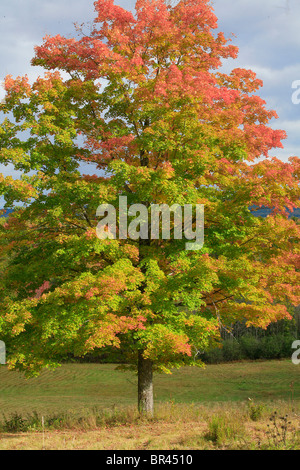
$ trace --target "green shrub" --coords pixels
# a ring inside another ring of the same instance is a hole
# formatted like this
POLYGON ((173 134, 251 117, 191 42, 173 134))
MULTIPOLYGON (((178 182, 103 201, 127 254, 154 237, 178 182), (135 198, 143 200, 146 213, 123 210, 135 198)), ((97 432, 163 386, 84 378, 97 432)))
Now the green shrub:
POLYGON ((19 432, 23 432, 27 431, 28 427, 27 420, 23 418, 20 414, 16 412, 9 417, 4 416, 3 414, 3 420, 1 424, 1 430, 5 432, 15 433, 19 432))
POLYGON ((282 344, 282 340, 281 335, 272 336, 274 335, 270 336, 262 337, 261 342, 261 355, 263 358, 270 359, 277 359, 281 357, 282 344))
POLYGON ((224 340, 222 349, 223 357, 224 361, 235 361, 243 359, 243 351, 240 344, 237 340, 234 339, 224 340))
POLYGON ((253 402, 253 401, 249 399, 250 400, 248 404, 248 413, 251 420, 257 422, 255 421, 259 421, 263 415, 264 411, 265 413, 266 408, 265 404, 259 403, 261 404, 257 404, 253 402))
POLYGON ((261 341, 257 338, 250 336, 245 336, 241 337, 240 342, 243 353, 245 357, 251 360, 260 359, 262 356, 262 348, 261 341))
POLYGON ((261 358, 266 359, 280 359, 286 357, 291 357, 291 346, 296 337, 290 334, 277 334, 275 335, 269 335, 265 336, 260 339, 261 343, 261 358))
POLYGON ((215 348, 205 352, 201 357, 201 358, 205 363, 210 364, 216 364, 224 362, 224 360, 222 348, 215 348))
POLYGON ((204 353, 201 358, 206 364, 216 364, 224 362, 236 361, 244 359, 248 360, 267 359, 277 359, 286 358, 291 356, 291 346, 296 337, 291 333, 279 333, 265 336, 255 337, 250 334, 242 336, 238 340, 232 339, 223 340, 222 347, 213 349, 204 353))
POLYGON ((244 433, 244 424, 239 420, 227 414, 218 414, 211 417, 208 422, 208 431, 204 434, 205 439, 212 441, 215 444, 219 446, 226 443, 227 440, 231 440, 235 439, 240 436, 244 433))

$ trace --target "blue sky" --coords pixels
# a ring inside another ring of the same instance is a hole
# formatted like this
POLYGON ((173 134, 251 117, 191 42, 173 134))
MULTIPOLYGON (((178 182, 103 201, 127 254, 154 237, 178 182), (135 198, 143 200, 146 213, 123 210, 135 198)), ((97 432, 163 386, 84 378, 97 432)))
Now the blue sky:
MULTIPOLYGON (((219 30, 224 32, 226 37, 234 33, 233 44, 238 46, 240 51, 238 59, 227 61, 224 67, 227 72, 236 67, 251 68, 265 84, 258 94, 267 102, 267 108, 276 110, 280 118, 271 122, 272 127, 284 129, 289 136, 284 142, 284 149, 274 149, 270 154, 286 161, 289 156, 300 156, 300 104, 292 103, 292 94, 298 91, 292 88, 292 83, 298 80, 299 93, 296 97, 300 98, 300 0, 237 0, 212 0, 212 4, 219 21, 219 30)), ((15 76, 27 74, 32 81, 44 72, 40 67, 30 67, 30 61, 34 54, 34 46, 41 44, 45 34, 55 35, 59 34, 69 37, 75 36, 74 22, 82 23, 92 21, 94 14, 93 0, 11 0, 1 5, 0 22, 0 80, 4 80, 6 73, 15 76)), ((115 0, 115 2, 125 8, 134 10, 135 0, 115 0)), ((0 165, 0 172, 17 176, 10 166, 4 167, 0 165)), ((0 88, 0 99, 5 95, 0 88)))

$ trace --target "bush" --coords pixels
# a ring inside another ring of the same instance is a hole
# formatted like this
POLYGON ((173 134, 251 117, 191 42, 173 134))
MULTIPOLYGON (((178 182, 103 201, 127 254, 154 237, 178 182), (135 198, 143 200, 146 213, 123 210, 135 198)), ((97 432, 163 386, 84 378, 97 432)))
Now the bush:
POLYGON ((296 338, 291 334, 279 334, 277 335, 271 336, 263 338, 263 353, 266 358, 278 359, 286 357, 290 357, 292 352, 291 347, 293 342, 296 338))
POLYGON ((216 364, 224 362, 236 361, 244 359, 248 360, 267 359, 278 359, 290 357, 292 352, 291 345, 296 338, 290 333, 267 335, 266 336, 256 337, 249 335, 242 336, 239 340, 231 339, 223 340, 222 347, 213 349, 203 354, 202 359, 206 364, 216 364))
POLYGON ((222 348, 215 348, 205 352, 201 357, 202 361, 208 364, 218 364, 222 362, 224 362, 224 360, 222 348))
POLYGON ((235 361, 243 359, 243 352, 240 343, 236 340, 232 339, 234 340, 225 340, 223 343, 223 349, 222 347, 223 357, 224 361, 235 361))
POLYGON ((244 431, 244 427, 243 423, 239 420, 233 417, 226 414, 218 414, 211 417, 208 422, 208 432, 203 436, 208 440, 219 446, 226 443, 227 440, 234 440, 239 436, 243 435, 244 431))
POLYGON ((279 334, 275 336, 269 336, 262 338, 261 343, 261 354, 263 358, 270 359, 276 359, 281 357, 282 342, 279 334))
POLYGON ((12 433, 28 431, 26 430, 28 429, 26 420, 19 414, 18 413, 14 413, 14 414, 7 418, 4 414, 3 417, 3 421, 1 424, 1 430, 3 431, 12 433))
POLYGON ((243 353, 245 357, 246 358, 251 360, 260 359, 262 356, 262 347, 260 339, 250 336, 243 336, 245 337, 241 337, 240 342, 243 353))
POLYGON ((250 400, 248 404, 248 412, 249 416, 252 421, 259 421, 263 415, 266 409, 266 408, 265 404, 260 403, 258 404, 254 403, 253 401, 249 399, 250 400))

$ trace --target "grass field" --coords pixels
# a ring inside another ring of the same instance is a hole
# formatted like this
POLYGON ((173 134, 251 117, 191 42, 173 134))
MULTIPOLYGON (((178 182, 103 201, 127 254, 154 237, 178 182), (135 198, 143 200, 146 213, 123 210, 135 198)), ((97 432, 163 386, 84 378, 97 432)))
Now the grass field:
MULTIPOLYGON (((75 410, 90 408, 94 406, 107 408, 116 405, 130 405, 136 403, 137 395, 137 378, 133 372, 128 371, 124 372, 115 370, 115 366, 110 364, 64 364, 54 371, 43 371, 39 378, 25 379, 20 373, 13 371, 8 371, 5 366, 0 366, 0 406, 6 413, 18 411, 22 413, 34 410, 45 413, 70 409, 75 410)), ((204 369, 200 368, 188 367, 176 370, 171 374, 155 374, 154 379, 155 402, 175 401, 177 403, 231 402, 245 401, 249 398, 260 401, 300 399, 300 366, 294 365, 289 359, 280 361, 248 362, 231 363, 216 365, 209 365, 204 369)))
POLYGON ((184 368, 174 371, 172 375, 155 374, 154 381, 156 410, 154 418, 146 422, 140 419, 136 412, 137 378, 133 372, 116 371, 113 364, 65 364, 55 371, 44 371, 39 377, 27 380, 18 372, 10 371, 4 366, 0 366, 0 405, 8 423, 12 416, 28 416, 35 412, 36 418, 30 432, 13 434, 6 431, 0 434, 0 449, 56 448, 67 449, 177 449, 210 448, 256 448, 262 445, 300 448, 299 435, 300 395, 300 366, 293 365, 289 359, 280 361, 242 362, 208 366, 204 369, 196 368, 184 368), (41 429, 40 416, 57 416, 57 420, 47 421, 49 427, 41 429), (282 434, 273 435, 277 427, 282 434), (70 412, 68 419, 61 417, 70 412), (81 419, 69 418, 76 415, 81 419))

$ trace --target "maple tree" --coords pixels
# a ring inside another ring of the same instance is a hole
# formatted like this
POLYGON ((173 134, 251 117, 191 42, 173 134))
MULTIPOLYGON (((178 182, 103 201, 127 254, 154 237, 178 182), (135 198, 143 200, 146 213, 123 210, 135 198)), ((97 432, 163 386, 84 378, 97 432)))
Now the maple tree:
POLYGON ((171 368, 189 364, 202 365, 199 353, 219 341, 220 324, 227 326, 239 320, 264 329, 271 322, 290 317, 286 305, 299 303, 299 227, 286 211, 299 206, 299 159, 293 156, 287 163, 269 155, 270 150, 281 146, 286 132, 272 129, 268 124, 277 113, 267 109, 263 100, 255 93, 263 84, 251 70, 237 68, 227 75, 220 68, 224 59, 237 57, 237 48, 217 30, 217 19, 208 0, 184 0, 172 6, 163 0, 137 0, 134 14, 114 4, 112 0, 96 0, 95 6, 96 17, 88 36, 78 27, 78 38, 45 37, 42 45, 37 47, 32 64, 41 66, 47 71, 31 85, 27 77, 5 77, 6 97, 0 108, 7 115, 0 126, 0 162, 11 163, 24 174, 20 179, 0 176, 0 188, 8 206, 16 209, 1 227, 1 249, 6 261, 1 277, 0 336, 7 342, 9 365, 32 375, 47 367, 55 367, 70 353, 81 356, 109 347, 122 349, 124 362, 137 368, 140 411, 153 411, 152 370, 169 372, 171 368), (150 210, 151 204, 205 204, 205 242, 202 250, 185 250, 185 239, 99 239, 96 234, 98 205, 106 202, 117 208, 119 195, 126 196, 129 204, 142 203, 150 210), (249 208, 262 205, 272 208, 272 214, 264 219, 255 217, 249 208), (95 165, 99 171, 91 176, 82 171, 82 163, 95 165))

